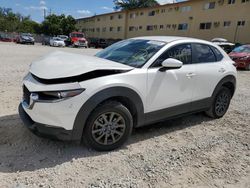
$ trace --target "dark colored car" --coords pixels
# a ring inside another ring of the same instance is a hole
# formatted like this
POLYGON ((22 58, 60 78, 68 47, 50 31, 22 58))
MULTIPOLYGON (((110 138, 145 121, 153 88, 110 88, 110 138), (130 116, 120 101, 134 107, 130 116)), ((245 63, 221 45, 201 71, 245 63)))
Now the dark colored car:
POLYGON ((90 38, 89 41, 89 47, 100 48, 105 48, 119 41, 121 41, 121 39, 102 39, 94 38, 90 38))
POLYGON ((42 40, 42 45, 50 45, 50 41, 51 37, 49 36, 44 36, 42 40))
POLYGON ((24 33, 20 34, 18 37, 17 35, 16 42, 16 43, 21 44, 30 44, 34 45, 35 41, 33 37, 30 33, 24 33))
POLYGON ((247 70, 250 70, 250 44, 246 45, 244 45, 237 47, 234 49, 232 51, 229 55, 234 62, 235 60, 235 66, 238 68, 243 68, 247 70))

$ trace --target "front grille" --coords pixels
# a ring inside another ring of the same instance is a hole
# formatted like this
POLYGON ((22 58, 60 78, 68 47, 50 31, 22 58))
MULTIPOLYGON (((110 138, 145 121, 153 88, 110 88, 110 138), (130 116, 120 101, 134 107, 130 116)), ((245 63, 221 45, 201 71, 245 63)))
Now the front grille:
POLYGON ((27 103, 29 106, 30 102, 30 97, 31 93, 29 91, 26 87, 27 86, 23 85, 23 101, 27 103))

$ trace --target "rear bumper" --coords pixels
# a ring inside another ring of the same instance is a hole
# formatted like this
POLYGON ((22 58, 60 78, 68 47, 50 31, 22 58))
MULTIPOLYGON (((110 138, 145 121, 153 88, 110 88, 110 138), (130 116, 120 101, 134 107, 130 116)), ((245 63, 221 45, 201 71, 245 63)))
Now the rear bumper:
POLYGON ((44 125, 39 123, 34 122, 24 110, 22 104, 20 104, 18 109, 20 118, 21 118, 26 127, 32 132, 38 136, 60 140, 69 141, 73 140, 72 139, 72 131, 70 130, 66 130, 62 128, 53 127, 44 125))

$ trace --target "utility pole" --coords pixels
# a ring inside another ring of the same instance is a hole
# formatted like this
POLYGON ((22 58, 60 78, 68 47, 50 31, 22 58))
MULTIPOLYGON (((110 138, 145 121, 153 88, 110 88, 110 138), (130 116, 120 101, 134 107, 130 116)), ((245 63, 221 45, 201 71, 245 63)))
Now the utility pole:
POLYGON ((44 7, 44 20, 46 17, 46 9, 44 7))

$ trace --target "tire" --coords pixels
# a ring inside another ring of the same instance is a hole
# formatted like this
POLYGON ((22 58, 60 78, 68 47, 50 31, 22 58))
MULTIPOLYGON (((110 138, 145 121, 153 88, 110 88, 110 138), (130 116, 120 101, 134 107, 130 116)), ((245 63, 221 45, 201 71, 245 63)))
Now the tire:
POLYGON ((86 146, 98 151, 108 151, 113 150, 122 146, 126 142, 130 135, 132 131, 133 125, 133 119, 131 114, 129 110, 125 106, 118 102, 114 101, 110 101, 97 107, 90 115, 85 126, 83 133, 83 141, 86 145, 86 146), (116 123, 110 123, 118 121, 116 123))
POLYGON ((215 118, 219 118, 223 117, 226 113, 229 107, 232 96, 231 91, 226 87, 221 87, 221 88, 217 93, 213 99, 212 104, 212 105, 208 111, 206 111, 206 114, 210 117, 215 118))
POLYGON ((250 71, 250 62, 247 67, 246 65, 246 70, 250 71))

